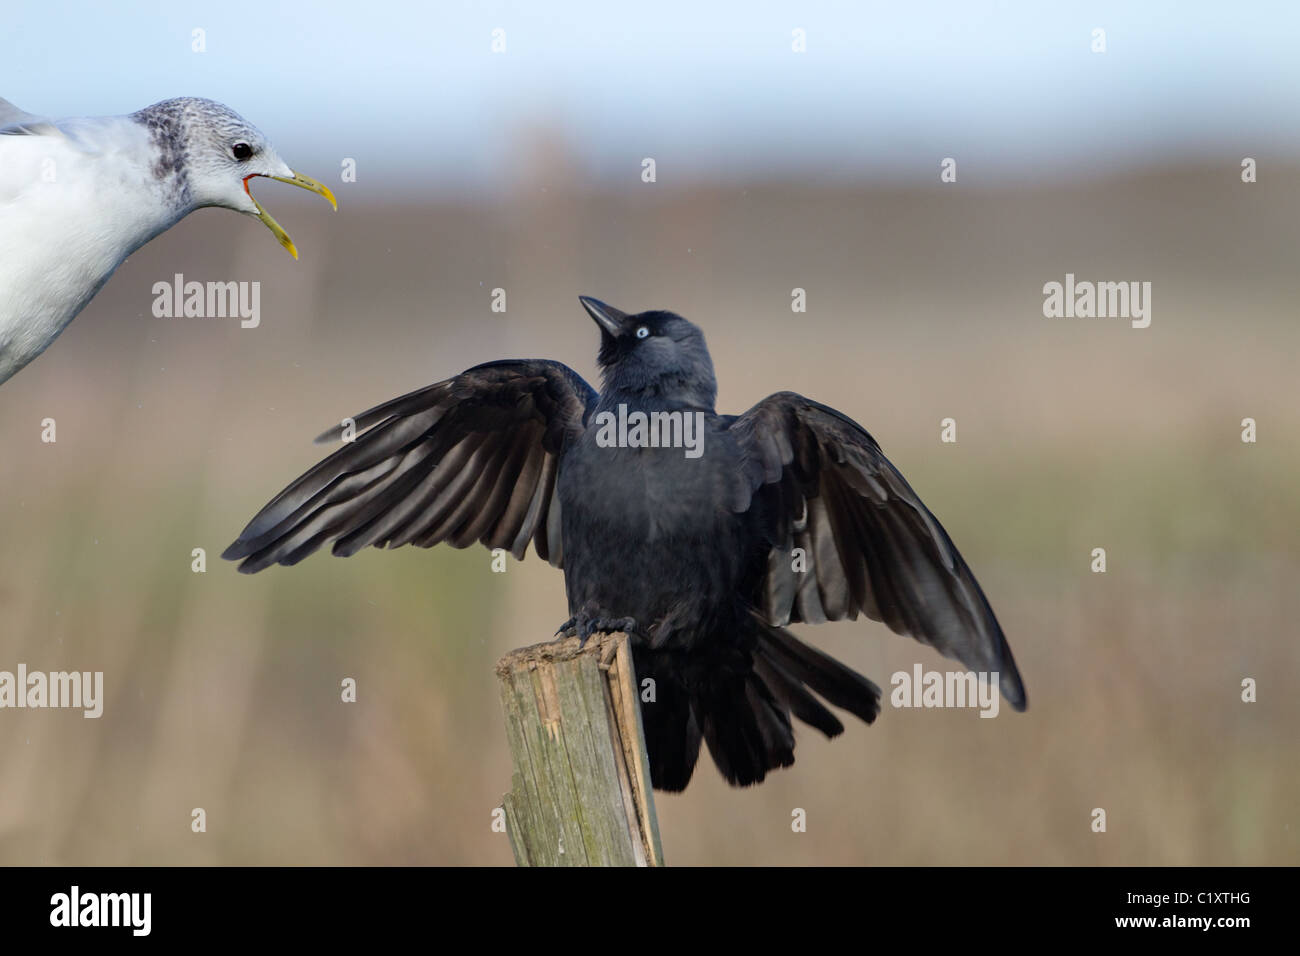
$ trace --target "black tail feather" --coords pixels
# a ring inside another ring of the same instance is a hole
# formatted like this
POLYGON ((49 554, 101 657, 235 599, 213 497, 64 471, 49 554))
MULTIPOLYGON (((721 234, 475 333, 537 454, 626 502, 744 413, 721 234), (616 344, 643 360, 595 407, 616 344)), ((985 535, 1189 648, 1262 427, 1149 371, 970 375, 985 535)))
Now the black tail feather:
POLYGON ((879 715, 881 689, 871 681, 824 653, 803 643, 787 630, 774 626, 755 618, 759 626, 758 655, 785 669, 792 678, 816 692, 832 704, 847 710, 870 724, 879 715))
POLYGON ((658 789, 676 792, 684 790, 690 779, 698 759, 702 734, 689 698, 684 689, 660 668, 653 668, 636 657, 634 661, 638 682, 650 677, 655 680, 655 700, 642 702, 642 722, 648 751, 652 785, 658 789))
POLYGON ((872 723, 879 711, 880 689, 873 683, 827 655, 799 641, 787 631, 754 617, 750 652, 735 647, 669 651, 633 644, 637 680, 653 679, 653 700, 642 700, 642 714, 653 785, 659 790, 678 791, 686 788, 698 759, 702 739, 720 772, 735 787, 760 783, 770 770, 794 764, 794 741, 791 714, 832 738, 843 731, 843 724, 814 694, 872 723))

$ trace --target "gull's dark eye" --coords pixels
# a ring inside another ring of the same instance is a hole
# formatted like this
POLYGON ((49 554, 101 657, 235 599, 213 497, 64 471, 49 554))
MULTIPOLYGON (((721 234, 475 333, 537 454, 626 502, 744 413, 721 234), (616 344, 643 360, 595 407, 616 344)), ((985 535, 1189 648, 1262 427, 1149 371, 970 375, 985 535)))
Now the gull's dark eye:
POLYGON ((243 161, 251 157, 253 153, 252 147, 248 143, 240 142, 233 145, 232 150, 232 154, 236 160, 243 161))
POLYGON ((650 334, 649 328, 645 326, 641 326, 636 330, 635 334, 638 339, 642 339, 647 338, 650 334))

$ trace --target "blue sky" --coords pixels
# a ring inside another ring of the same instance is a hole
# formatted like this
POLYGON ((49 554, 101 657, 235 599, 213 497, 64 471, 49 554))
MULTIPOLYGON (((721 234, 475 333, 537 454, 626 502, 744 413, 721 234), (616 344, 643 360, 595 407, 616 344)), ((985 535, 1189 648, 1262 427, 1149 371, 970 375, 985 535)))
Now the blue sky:
POLYGON ((593 176, 615 181, 637 174, 642 155, 687 178, 934 178, 940 157, 955 156, 964 177, 1020 180, 1172 161, 1286 160, 1300 155, 1300 4, 1165 2, 1089 3, 771 3, 452 2, 448 3, 339 2, 64 2, 7 0, 0 46, 0 95, 31 111, 53 116, 128 112, 171 95, 203 95, 226 102, 262 128, 294 165, 308 170, 355 156, 363 180, 453 191, 492 188, 515 175, 522 149, 549 128, 593 176), (791 30, 807 30, 808 53, 791 53, 791 30), (1107 53, 1089 52, 1094 27, 1106 29, 1107 53), (491 53, 493 29, 505 29, 506 53, 491 53), (191 50, 193 29, 205 30, 206 53, 191 50))

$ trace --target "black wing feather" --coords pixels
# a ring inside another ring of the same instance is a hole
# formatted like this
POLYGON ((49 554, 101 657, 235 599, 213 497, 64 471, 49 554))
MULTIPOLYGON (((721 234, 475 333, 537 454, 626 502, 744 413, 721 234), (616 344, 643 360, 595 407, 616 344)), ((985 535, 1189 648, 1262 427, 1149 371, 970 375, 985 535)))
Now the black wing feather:
MULTIPOLYGON (((480 541, 491 548, 505 548, 521 560, 531 539, 539 556, 558 566, 562 561, 558 499, 554 492, 559 455, 583 430, 597 394, 576 372, 559 363, 537 360, 514 360, 479 365, 453 378, 401 396, 358 415, 351 423, 358 436, 286 487, 256 515, 222 557, 241 561, 239 570, 249 574, 274 564, 293 564, 332 540, 335 555, 352 555, 366 546, 393 547, 409 544, 427 547, 445 541, 458 548, 480 541)), ((343 437, 344 423, 319 436, 318 443, 343 437)))
POLYGON ((743 511, 758 506, 770 522, 768 571, 757 601, 771 625, 857 618, 859 613, 932 646, 975 671, 1000 672, 1001 690, 1012 706, 1023 710, 1027 699, 1012 653, 985 595, 946 532, 865 430, 837 411, 788 391, 770 396, 729 424, 745 456, 741 474, 750 498, 743 511), (807 571, 794 571, 791 553, 797 546, 806 554, 807 571))

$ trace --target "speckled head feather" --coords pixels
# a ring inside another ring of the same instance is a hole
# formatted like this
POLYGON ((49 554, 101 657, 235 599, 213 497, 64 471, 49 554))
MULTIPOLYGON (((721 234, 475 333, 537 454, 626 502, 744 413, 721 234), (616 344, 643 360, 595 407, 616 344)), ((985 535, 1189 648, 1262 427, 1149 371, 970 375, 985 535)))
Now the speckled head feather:
POLYGON ((187 208, 209 205, 228 205, 228 185, 231 179, 242 180, 246 170, 249 175, 282 174, 284 165, 267 139, 259 130, 230 108, 213 100, 196 97, 181 97, 161 101, 132 114, 132 119, 146 127, 157 154, 151 170, 171 202, 187 208), (249 148, 248 156, 240 160, 234 151, 241 143, 249 148), (209 181, 220 183, 223 188, 216 190, 205 188, 209 181), (258 160, 272 160, 267 169, 258 160))

